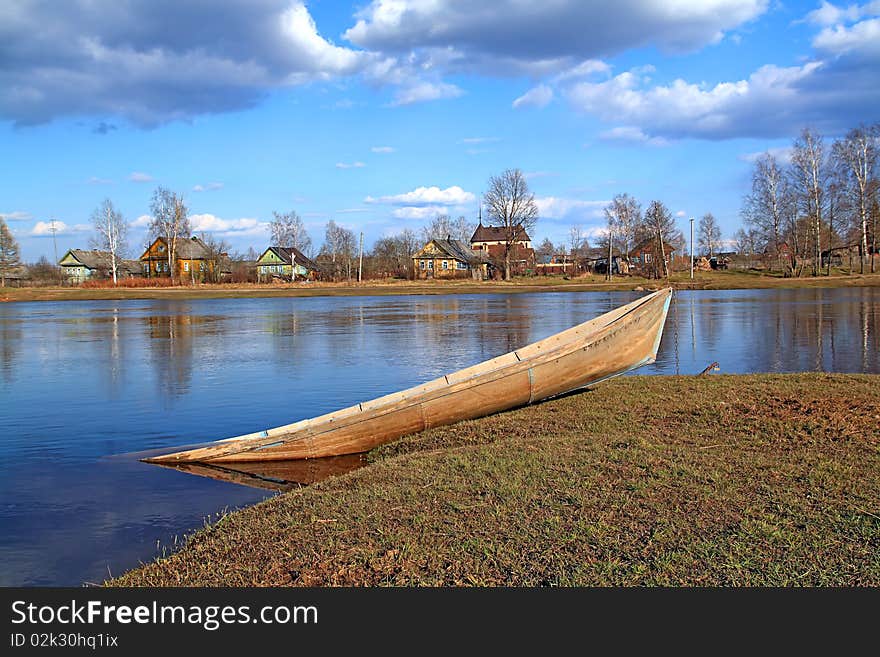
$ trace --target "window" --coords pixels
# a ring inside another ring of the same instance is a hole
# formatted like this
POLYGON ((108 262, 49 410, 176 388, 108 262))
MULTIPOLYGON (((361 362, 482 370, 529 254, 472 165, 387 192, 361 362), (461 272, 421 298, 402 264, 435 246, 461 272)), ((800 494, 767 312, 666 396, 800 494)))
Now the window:
POLYGON ((165 245, 163 244, 159 244, 158 246, 158 250, 160 253, 165 251, 165 245))
POLYGON ((185 261, 184 264, 184 270, 185 272, 189 272, 189 264, 191 264, 187 261, 185 261))
POLYGON ((424 270, 426 265, 424 260, 419 260, 419 265, 420 269, 424 270))
POLYGON ((143 270, 145 274, 148 274, 149 272, 149 263, 144 263, 143 266, 143 270))
POLYGON ((442 269, 446 270, 447 268, 448 270, 448 262, 447 260, 443 260, 442 263, 442 269))
POLYGON ((429 260, 428 263, 428 269, 433 269, 434 267, 434 262, 433 260, 429 260))
POLYGON ((466 263, 461 261, 457 261, 456 266, 456 268, 460 270, 464 270, 468 268, 466 263))
POLYGON ((649 253, 644 253, 644 259, 645 263, 650 263, 651 261, 651 254, 649 253))
POLYGON ((206 264, 205 261, 200 261, 199 266, 199 268, 200 272, 204 272, 206 268, 206 264))

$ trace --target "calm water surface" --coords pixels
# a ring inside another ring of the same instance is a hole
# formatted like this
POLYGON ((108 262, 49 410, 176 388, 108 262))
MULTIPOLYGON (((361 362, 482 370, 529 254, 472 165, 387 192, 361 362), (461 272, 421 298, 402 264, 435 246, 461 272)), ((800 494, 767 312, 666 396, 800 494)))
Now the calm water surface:
MULTIPOLYGON (((638 292, 388 297, 7 303, 0 310, 0 585, 74 585, 99 581, 156 556, 158 546, 167 546, 217 513, 260 500, 274 493, 143 464, 129 454, 222 438, 301 419, 401 389, 530 343, 641 296, 638 292)), ((638 372, 695 374, 716 360, 724 373, 797 371, 880 372, 880 288, 678 292, 671 307, 657 363, 638 372)))

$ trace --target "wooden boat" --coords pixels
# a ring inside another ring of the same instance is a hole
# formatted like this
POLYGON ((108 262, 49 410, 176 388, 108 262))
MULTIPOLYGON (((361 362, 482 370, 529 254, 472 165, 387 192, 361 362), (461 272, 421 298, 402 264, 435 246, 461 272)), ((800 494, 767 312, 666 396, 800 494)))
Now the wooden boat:
POLYGON ((519 349, 415 387, 313 418, 259 432, 222 440, 197 448, 144 459, 149 462, 167 465, 198 462, 210 464, 316 458, 364 452, 405 435, 530 404, 569 392, 627 372, 655 361, 673 290, 667 288, 645 296, 586 322, 519 349))

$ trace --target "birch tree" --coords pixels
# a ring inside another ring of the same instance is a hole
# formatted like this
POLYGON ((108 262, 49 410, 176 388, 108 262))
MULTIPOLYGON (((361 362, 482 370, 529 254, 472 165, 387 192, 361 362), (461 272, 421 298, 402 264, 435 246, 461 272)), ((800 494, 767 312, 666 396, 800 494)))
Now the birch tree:
POLYGON ((127 238, 128 224, 121 213, 115 209, 110 199, 105 199, 99 207, 92 213, 91 220, 97 235, 91 240, 93 247, 109 253, 109 265, 114 285, 118 284, 118 273, 122 260, 126 254, 128 247, 127 238))
POLYGON ((698 243, 701 249, 708 253, 710 258, 714 255, 715 251, 721 240, 721 230, 713 214, 710 211, 700 218, 698 233, 698 243))
POLYGON ((502 232, 501 239, 503 250, 504 280, 511 280, 511 256, 517 247, 517 242, 523 238, 523 233, 527 233, 533 229, 538 220, 538 209, 533 195, 529 190, 525 177, 520 169, 508 169, 499 175, 490 178, 484 200, 490 225, 500 228, 502 232))
POLYGON ((760 230, 778 262, 788 206, 791 202, 790 186, 783 170, 774 156, 769 153, 765 153, 757 159, 752 175, 751 192, 745 197, 741 214, 747 224, 760 230))
POLYGON ((467 220, 463 215, 455 219, 450 218, 449 215, 442 214, 436 217, 427 225, 422 228, 422 232, 423 242, 426 243, 433 239, 438 239, 445 240, 449 238, 457 240, 469 245, 470 241, 475 229, 475 225, 467 220))
MULTIPOLYGON (((865 261, 868 254, 868 227, 872 197, 876 192, 876 172, 878 161, 878 141, 880 141, 880 124, 875 124, 869 128, 864 126, 851 130, 844 139, 834 143, 832 150, 832 158, 846 173, 845 182, 848 199, 856 212, 861 248, 860 273, 865 274, 865 261)), ((874 273, 874 258, 871 257, 871 272, 874 273)))
POLYGON ((178 240, 187 238, 191 236, 191 226, 188 215, 188 211, 182 196, 160 186, 154 192, 150 206, 152 217, 150 232, 153 238, 161 237, 166 241, 168 262, 168 270, 173 277, 178 240))
POLYGON ((278 246, 286 248, 294 248, 311 257, 312 247, 312 241, 300 216, 294 210, 286 213, 273 212, 274 219, 270 224, 270 228, 272 244, 278 246))
POLYGON ((813 244, 812 252, 813 262, 813 276, 818 275, 821 264, 821 228, 823 219, 824 191, 826 173, 825 166, 825 151, 823 141, 821 136, 806 128, 794 143, 792 155, 792 174, 804 214, 810 222, 813 244))
POLYGON ((606 222, 609 222, 609 228, 613 224, 614 234, 625 257, 628 257, 630 249, 635 245, 636 236, 641 219, 641 207, 637 200, 626 193, 615 195, 610 203, 605 209, 606 222))
POLYGON ((6 283, 6 276, 21 265, 19 246, 17 242, 14 238, 3 217, 0 217, 0 287, 5 287, 6 283))
POLYGON ((651 202, 645 214, 644 222, 647 229, 652 232, 661 262, 657 267, 657 277, 662 272, 664 277, 668 279, 669 275, 665 244, 676 236, 677 230, 671 213, 662 202, 656 200, 651 202))

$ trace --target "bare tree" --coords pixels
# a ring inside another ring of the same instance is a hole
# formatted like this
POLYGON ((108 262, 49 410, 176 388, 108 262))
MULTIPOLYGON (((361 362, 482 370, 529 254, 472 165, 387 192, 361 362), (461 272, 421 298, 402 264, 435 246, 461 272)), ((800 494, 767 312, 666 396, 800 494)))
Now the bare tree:
POLYGON ((453 220, 446 214, 435 217, 427 226, 422 227, 422 232, 423 242, 426 243, 433 239, 440 239, 444 240, 449 238, 461 241, 468 245, 475 229, 475 225, 467 220, 463 215, 453 220))
POLYGON ((312 252, 312 242, 303 222, 296 210, 284 213, 273 212, 274 219, 270 224, 271 239, 273 245, 288 248, 295 248, 308 255, 312 252))
POLYGON ((656 200, 651 202, 645 214, 645 225, 651 232, 660 257, 660 263, 655 265, 655 272, 659 279, 661 271, 665 278, 669 279, 669 271, 666 253, 666 244, 679 236, 671 213, 662 202, 656 200))
POLYGON ((343 270, 347 278, 351 279, 352 261, 356 252, 356 241, 353 232, 341 226, 330 220, 325 228, 325 240, 321 250, 321 254, 329 257, 332 264, 334 276, 339 276, 343 270))
POLYGON ((533 195, 529 190, 525 177, 520 169, 508 169, 498 176, 491 177, 488 184, 489 188, 484 197, 490 224, 502 230, 504 279, 511 280, 511 256, 517 247, 517 242, 523 239, 523 234, 533 229, 538 219, 538 209, 533 195))
POLYGON ((154 192, 150 207, 153 219, 149 229, 153 238, 162 237, 166 241, 168 260, 168 269, 173 277, 178 240, 191 237, 191 227, 188 215, 188 211, 182 196, 160 186, 154 192))
POLYGON ((536 250, 536 254, 541 262, 548 262, 556 252, 556 248, 549 238, 545 238, 543 240, 536 250))
POLYGON ((604 209, 606 220, 609 225, 613 224, 613 231, 624 255, 628 257, 630 249, 635 246, 636 236, 641 220, 641 207, 637 200, 626 193, 615 195, 610 204, 604 209))
POLYGON ((91 220, 97 235, 91 241, 93 248, 109 252, 109 267, 114 285, 118 283, 118 272, 119 268, 128 248, 127 239, 128 225, 121 213, 115 209, 110 199, 105 199, 99 207, 92 213, 91 220))
MULTIPOLYGON (((849 132, 843 140, 835 142, 832 148, 832 158, 847 174, 845 178, 847 196, 857 212, 857 222, 861 247, 861 260, 860 273, 865 274, 865 262, 868 252, 868 224, 872 194, 876 192, 876 172, 878 161, 878 142, 880 142, 880 123, 869 127, 861 126, 849 132)), ((871 272, 874 273, 874 258, 871 257, 871 272)))
POLYGON ((584 250, 589 249, 589 242, 585 233, 579 224, 575 224, 569 228, 569 251, 572 257, 577 257, 582 254, 584 250))
POLYGON ((813 259, 813 276, 818 275, 821 264, 821 228, 823 216, 825 178, 826 176, 824 144, 821 136, 806 128, 794 142, 792 154, 792 172, 796 190, 805 216, 810 220, 813 243, 812 255, 813 259))
POLYGON ((701 249, 708 253, 710 258, 713 256, 721 240, 721 230, 713 214, 709 212, 700 219, 698 233, 698 243, 701 249))
POLYGON ((231 261, 229 257, 230 245, 226 241, 217 238, 211 234, 202 232, 199 236, 206 248, 207 252, 205 260, 206 271, 204 273, 205 280, 212 283, 216 283, 221 282, 224 266, 231 265, 231 261))
POLYGON ((779 258, 785 219, 791 203, 791 190, 784 172, 773 155, 766 153, 757 158, 752 176, 751 192, 745 197, 741 214, 748 225, 758 228, 764 235, 766 242, 770 244, 775 257, 779 258))
POLYGON ((734 235, 734 239, 738 255, 747 257, 748 261, 748 266, 751 267, 755 253, 758 252, 761 235, 758 229, 752 227, 747 231, 743 228, 738 229, 734 235))
POLYGON ((6 277, 21 265, 19 245, 14 238, 3 217, 0 217, 0 287, 5 287, 6 283, 6 277))

